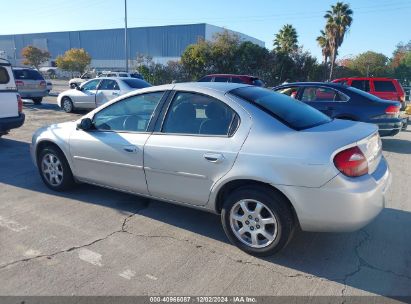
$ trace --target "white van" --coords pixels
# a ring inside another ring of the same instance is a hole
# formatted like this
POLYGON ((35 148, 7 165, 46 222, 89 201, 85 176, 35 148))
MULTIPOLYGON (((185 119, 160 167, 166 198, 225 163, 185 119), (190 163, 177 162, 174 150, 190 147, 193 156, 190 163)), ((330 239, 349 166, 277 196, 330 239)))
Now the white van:
POLYGON ((12 70, 11 65, 7 60, 0 58, 0 137, 8 133, 12 129, 17 128, 23 125, 25 119, 25 115, 22 112, 23 105, 21 97, 18 93, 13 74, 12 70))

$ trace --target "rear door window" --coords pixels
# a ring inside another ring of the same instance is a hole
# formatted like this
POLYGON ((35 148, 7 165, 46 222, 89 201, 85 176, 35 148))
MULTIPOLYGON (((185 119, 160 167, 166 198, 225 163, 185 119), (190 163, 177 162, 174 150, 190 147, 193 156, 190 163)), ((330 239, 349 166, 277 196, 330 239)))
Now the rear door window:
POLYGON ((289 127, 296 130, 302 130, 330 122, 330 118, 324 114, 310 106, 300 101, 288 97, 282 94, 279 94, 270 90, 254 86, 245 87, 234 89, 230 93, 249 102, 262 110, 289 127))
POLYGON ((396 89, 392 81, 378 81, 374 80, 374 87, 376 92, 396 92, 396 89))
POLYGON ((369 80, 352 80, 351 86, 366 92, 369 92, 370 90, 370 85, 369 80))
POLYGON ((211 82, 212 78, 213 77, 207 76, 204 77, 198 80, 198 82, 211 82))
POLYGON ((229 78, 227 77, 215 77, 214 80, 214 82, 229 82, 229 78))
POLYGON ((10 79, 8 72, 4 67, 0 67, 0 84, 5 84, 9 83, 10 79))
POLYGON ((301 100, 304 102, 330 102, 334 101, 338 102, 343 101, 347 101, 348 97, 341 93, 337 91, 330 88, 318 87, 304 87, 303 92, 301 100))
POLYGON ((277 89, 276 92, 286 95, 292 98, 296 98, 299 88, 294 86, 293 87, 289 87, 277 89))
POLYGON ((194 93, 184 92, 178 92, 175 96, 170 107, 166 118, 163 125, 162 132, 167 133, 199 135, 207 135, 226 136, 231 135, 236 128, 234 125, 238 124, 238 118, 236 113, 229 107, 221 101, 209 96, 194 93))
POLYGON ((109 79, 105 79, 103 80, 102 80, 99 86, 98 90, 118 90, 120 89, 117 82, 115 80, 109 79))

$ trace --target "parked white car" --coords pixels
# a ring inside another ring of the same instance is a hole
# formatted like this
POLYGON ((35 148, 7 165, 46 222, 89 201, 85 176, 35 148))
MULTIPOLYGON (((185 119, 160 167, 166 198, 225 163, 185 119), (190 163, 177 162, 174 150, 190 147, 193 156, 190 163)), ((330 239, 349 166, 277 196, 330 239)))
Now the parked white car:
POLYGON ((129 77, 133 78, 144 79, 142 75, 136 72, 132 73, 123 72, 119 72, 103 71, 102 73, 97 76, 98 77, 129 77))
POLYGON ((83 73, 80 77, 76 78, 73 78, 69 80, 69 87, 73 89, 90 79, 94 78, 94 75, 90 72, 85 72, 87 73, 83 73))
POLYGON ((66 112, 71 112, 76 109, 93 109, 119 96, 132 91, 143 88, 150 87, 150 84, 143 80, 127 77, 103 77, 90 80, 82 84, 78 87, 63 92, 58 95, 57 102, 58 106, 62 108, 66 112))
POLYGON ((5 59, 0 59, 0 103, 1 101, 0 110, 0 137, 8 133, 12 129, 17 128, 23 125, 26 116, 22 113, 22 100, 17 90, 13 73, 11 68, 11 64, 5 59))

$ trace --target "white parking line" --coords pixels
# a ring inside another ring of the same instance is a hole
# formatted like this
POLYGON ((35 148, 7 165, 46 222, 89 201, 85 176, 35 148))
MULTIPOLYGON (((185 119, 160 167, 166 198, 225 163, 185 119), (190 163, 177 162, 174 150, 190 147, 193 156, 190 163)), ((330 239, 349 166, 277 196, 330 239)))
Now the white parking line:
POLYGON ((23 254, 28 257, 33 257, 41 255, 41 252, 37 250, 34 249, 30 249, 28 250, 23 254))
POLYGON ((27 229, 27 226, 23 226, 20 224, 12 220, 4 218, 5 217, 0 216, 0 227, 3 227, 15 232, 19 232, 27 229))
POLYGON ((133 277, 135 276, 136 272, 129 269, 126 270, 119 274, 119 276, 123 277, 124 278, 129 280, 133 277))
POLYGON ((153 280, 158 280, 158 278, 152 275, 148 274, 145 275, 145 276, 150 279, 153 280))
POLYGON ((98 266, 103 266, 101 262, 102 260, 102 255, 98 253, 85 248, 83 248, 79 250, 78 255, 80 259, 91 264, 98 266))

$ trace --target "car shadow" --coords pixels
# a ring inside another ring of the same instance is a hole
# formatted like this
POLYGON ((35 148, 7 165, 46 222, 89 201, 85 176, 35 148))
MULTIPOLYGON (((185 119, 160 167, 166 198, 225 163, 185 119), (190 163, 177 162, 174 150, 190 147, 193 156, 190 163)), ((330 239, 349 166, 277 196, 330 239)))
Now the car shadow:
POLYGON ((411 154, 411 142, 407 140, 400 139, 394 138, 382 138, 383 150, 384 151, 397 153, 406 154, 411 154))
MULTIPOLYGON (((411 230, 409 229, 411 221, 411 213, 406 211, 387 208, 369 225, 360 231, 352 233, 319 233, 297 232, 291 242, 285 249, 275 256, 267 258, 255 258, 244 254, 237 262, 250 262, 269 267, 274 266, 280 266, 293 270, 289 277, 297 277, 318 278, 339 283, 344 288, 353 288, 370 293, 391 297, 411 295, 411 230)), ((29 156, 29 143, 17 141, 6 138, 0 138, 0 183, 51 195, 73 199, 85 203, 99 205, 115 209, 122 214, 137 213, 160 222, 224 243, 229 243, 221 227, 219 216, 193 209, 152 200, 142 199, 136 196, 88 185, 82 184, 71 191, 66 193, 59 193, 49 190, 42 182, 29 156)), ((233 246, 227 250, 233 250, 233 255, 239 256, 239 250, 233 246)))

